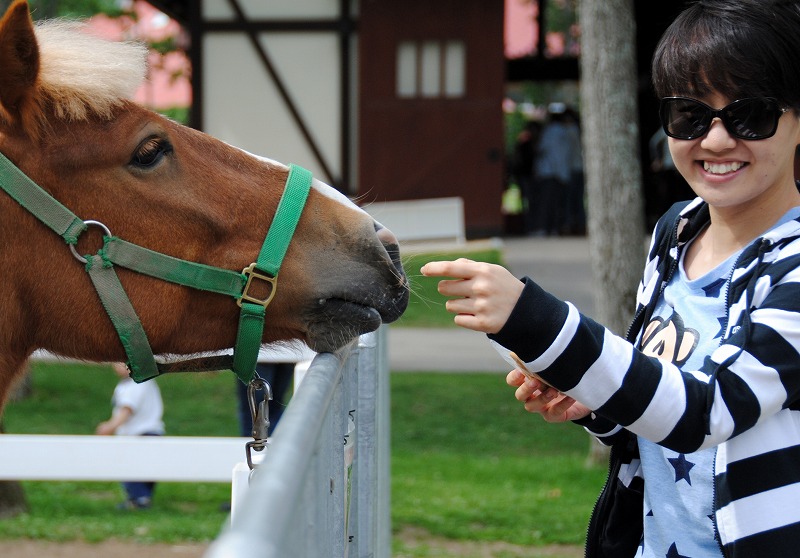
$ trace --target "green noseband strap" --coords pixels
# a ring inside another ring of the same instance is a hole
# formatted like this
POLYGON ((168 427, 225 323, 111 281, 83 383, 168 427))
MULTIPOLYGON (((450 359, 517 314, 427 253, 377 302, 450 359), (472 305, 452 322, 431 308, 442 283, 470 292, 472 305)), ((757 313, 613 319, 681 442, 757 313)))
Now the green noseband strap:
POLYGON ((114 264, 157 278, 192 288, 232 296, 242 308, 233 358, 201 359, 219 365, 216 369, 231 368, 245 385, 254 377, 267 306, 275 295, 279 270, 306 202, 312 181, 311 172, 291 164, 285 189, 257 260, 241 272, 237 272, 179 259, 144 248, 113 236, 104 225, 95 221, 83 221, 36 184, 0 152, 0 188, 43 223, 64 239, 77 259, 83 263, 120 339, 128 358, 127 363, 134 381, 141 382, 168 371, 181 371, 180 365, 157 365, 143 327, 114 270, 114 264), (105 233, 103 246, 96 255, 79 256, 75 250, 79 237, 90 225, 100 226, 105 233), (251 294, 251 289, 260 284, 267 288, 267 295, 262 297, 251 294))
POLYGON ((241 311, 236 345, 234 349, 233 371, 246 385, 253 379, 263 332, 266 307, 274 296, 277 288, 277 275, 307 199, 312 179, 311 173, 304 168, 291 165, 285 188, 272 223, 269 229, 256 262, 242 271, 248 278, 243 294, 239 300, 241 311), (267 283, 268 295, 262 299, 249 295, 249 288, 258 281, 267 283))

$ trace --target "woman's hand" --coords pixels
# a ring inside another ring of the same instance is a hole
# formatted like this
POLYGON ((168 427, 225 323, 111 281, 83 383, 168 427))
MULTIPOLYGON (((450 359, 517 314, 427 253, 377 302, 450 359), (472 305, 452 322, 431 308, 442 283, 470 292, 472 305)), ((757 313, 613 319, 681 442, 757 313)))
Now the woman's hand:
POLYGON ((527 411, 540 414, 546 422, 554 423, 575 420, 588 416, 592 410, 570 397, 560 393, 555 389, 533 378, 528 378, 518 369, 513 369, 507 376, 506 380, 509 386, 516 387, 515 398, 523 403, 527 411))
POLYGON ((454 320, 455 324, 465 328, 486 333, 497 333, 504 326, 523 290, 524 284, 502 266, 461 258, 454 261, 441 261, 429 262, 421 268, 422 274, 429 277, 451 277, 455 279, 439 281, 438 292, 446 297, 455 297, 446 301, 445 307, 447 311, 456 314, 454 320))

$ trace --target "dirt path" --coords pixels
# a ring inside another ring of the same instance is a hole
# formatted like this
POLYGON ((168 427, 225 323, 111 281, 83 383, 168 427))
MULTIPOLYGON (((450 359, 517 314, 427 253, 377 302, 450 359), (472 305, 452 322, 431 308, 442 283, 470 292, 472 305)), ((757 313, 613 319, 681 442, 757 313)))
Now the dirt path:
POLYGON ((584 558, 584 550, 582 546, 553 545, 540 547, 535 547, 516 545, 499 541, 467 541, 453 540, 430 535, 426 530, 406 527, 394 536, 395 544, 400 541, 403 547, 392 558, 406 558, 412 556, 419 556, 418 549, 431 549, 427 556, 439 558, 584 558))
MULTIPOLYGON (((123 541, 110 540, 98 543, 90 543, 78 541, 60 542, 49 542, 30 540, 0 541, 0 558, 143 558, 202 558, 208 547, 206 543, 166 544, 142 544, 123 541)), ((430 535, 422 530, 406 528, 395 537, 401 541, 403 548, 392 558, 405 558, 409 556, 417 556, 420 549, 428 549, 428 556, 439 558, 578 558, 584 557, 583 548, 574 546, 525 547, 502 542, 456 541, 430 535)))
POLYGON ((89 543, 77 541, 63 542, 49 542, 29 540, 16 540, 12 541, 0 541, 0 555, 4 558, 119 558, 141 558, 145 555, 149 558, 201 558, 208 546, 207 544, 156 544, 148 545, 112 540, 96 543, 89 543))

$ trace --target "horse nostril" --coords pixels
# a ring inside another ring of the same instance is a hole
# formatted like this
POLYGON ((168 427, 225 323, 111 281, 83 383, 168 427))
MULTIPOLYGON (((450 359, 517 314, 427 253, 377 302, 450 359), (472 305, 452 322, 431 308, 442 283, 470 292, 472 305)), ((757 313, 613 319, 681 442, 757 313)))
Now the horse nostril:
POLYGON ((378 238, 380 240, 389 256, 396 270, 402 274, 403 270, 400 257, 399 242, 393 232, 376 221, 374 224, 375 231, 378 238))
POLYGON ((385 247, 394 246, 394 247, 398 246, 399 242, 393 232, 376 221, 374 224, 375 231, 379 239, 385 247))

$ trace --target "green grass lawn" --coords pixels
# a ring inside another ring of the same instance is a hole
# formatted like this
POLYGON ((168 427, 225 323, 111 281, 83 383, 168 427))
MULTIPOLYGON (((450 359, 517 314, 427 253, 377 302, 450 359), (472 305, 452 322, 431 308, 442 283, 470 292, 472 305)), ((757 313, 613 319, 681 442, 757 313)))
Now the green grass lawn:
MULTIPOLYGON (((160 483, 156 490, 154 509, 137 514, 116 511, 115 506, 124 499, 124 493, 117 482, 54 482, 36 481, 23 483, 30 513, 0 521, 0 539, 27 538, 62 540, 82 539, 92 542, 113 538, 150 542, 209 541, 218 534, 227 516, 219 507, 230 500, 230 485, 221 483, 160 483)), ((19 434, 93 434, 97 423, 108 418, 111 411, 110 398, 117 380, 109 366, 37 363, 33 367, 33 394, 25 400, 8 404, 3 419, 5 432, 19 434)), ((235 378, 231 372, 199 375, 183 374, 162 377, 158 380, 165 406, 164 418, 169 435, 186 436, 238 436, 235 389, 235 378)), ((59 456, 53 455, 55 467, 59 456)))
MULTIPOLYGON (((571 425, 549 425, 522 410, 499 374, 393 373, 391 378, 392 472, 392 520, 395 533, 409 526, 455 540, 504 541, 520 545, 581 544, 587 518, 606 471, 602 468, 584 468, 588 440, 582 430, 571 425)), ((60 541, 78 539, 98 541, 110 538, 147 542, 208 541, 216 537, 228 516, 219 506, 229 501, 231 487, 223 483, 159 483, 153 509, 135 513, 118 512, 113 508, 124 497, 120 486, 112 482, 36 482, 23 482, 30 509, 29 513, 0 521, 0 539, 31 538, 60 541)), ((110 396, 116 379, 110 369, 98 366, 36 363, 33 368, 34 390, 31 398, 7 405, 4 421, 8 433, 89 434, 110 411, 110 396)), ((169 435, 237 435, 235 381, 232 373, 169 375, 158 380, 165 402, 165 420, 169 435)), ((435 551, 422 551, 412 556, 443 556, 435 551)))
POLYGON ((400 373, 392 376, 392 516, 395 529, 408 525, 425 528, 432 533, 456 539, 496 540, 525 545, 558 544, 581 544, 590 511, 605 475, 605 468, 586 468, 584 464, 588 449, 588 438, 582 430, 570 424, 552 425, 524 411, 500 374, 400 373))

